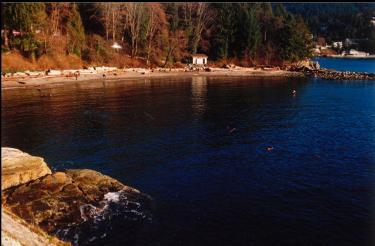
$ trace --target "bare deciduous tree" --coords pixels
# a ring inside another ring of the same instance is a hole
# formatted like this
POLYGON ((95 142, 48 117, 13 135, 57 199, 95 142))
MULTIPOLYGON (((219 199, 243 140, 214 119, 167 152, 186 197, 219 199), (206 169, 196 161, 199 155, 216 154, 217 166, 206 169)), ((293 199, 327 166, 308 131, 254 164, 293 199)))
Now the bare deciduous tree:
POLYGON ((125 3, 124 6, 124 10, 123 14, 125 15, 125 21, 124 28, 125 32, 127 32, 130 38, 131 44, 131 57, 133 58, 137 55, 138 49, 138 45, 141 33, 141 28, 142 20, 141 22, 144 12, 144 3, 136 3, 132 2, 134 3, 125 3))
POLYGON ((121 18, 122 18, 121 13, 122 4, 120 3, 114 3, 110 2, 112 3, 97 3, 95 4, 96 8, 96 12, 94 13, 93 17, 98 19, 103 25, 105 30, 106 36, 106 40, 110 40, 109 39, 110 32, 112 35, 112 40, 115 41, 118 33, 117 31, 117 27, 119 26, 121 18))
POLYGON ((165 12, 163 10, 160 4, 161 3, 147 3, 145 7, 146 7, 146 16, 147 18, 146 23, 145 34, 147 41, 147 52, 146 50, 147 56, 147 64, 149 64, 150 56, 152 49, 152 44, 157 34, 157 33, 162 31, 163 26, 165 26, 167 21, 166 20, 165 12))
POLYGON ((196 53, 203 29, 209 24, 212 19, 212 13, 209 9, 208 4, 200 2, 198 3, 184 3, 184 19, 188 36, 189 42, 189 48, 192 53, 196 53))

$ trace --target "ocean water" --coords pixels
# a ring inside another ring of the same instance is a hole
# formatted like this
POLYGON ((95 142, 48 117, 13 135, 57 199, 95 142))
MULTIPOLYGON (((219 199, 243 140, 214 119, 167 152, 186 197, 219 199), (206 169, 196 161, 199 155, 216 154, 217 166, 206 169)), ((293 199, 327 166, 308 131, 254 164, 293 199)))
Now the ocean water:
POLYGON ((347 71, 360 72, 375 73, 375 58, 368 59, 360 58, 354 59, 356 58, 337 58, 321 57, 317 57, 312 60, 318 61, 321 67, 321 68, 332 69, 340 71, 347 71))
MULTIPOLYGON (((321 79, 281 78, 242 78, 194 76, 190 77, 76 84, 37 91, 13 90, 2 91, 2 146, 14 147, 35 155, 42 156, 55 171, 70 168, 90 168, 111 176, 150 195, 155 206, 151 220, 135 230, 130 230, 125 219, 112 224, 105 240, 91 242, 90 245, 299 245, 375 245, 375 83, 371 81, 330 81, 321 79), (294 97, 290 92, 294 89, 298 92, 294 97)), ((108 199, 116 200, 117 196, 109 194, 108 199)))

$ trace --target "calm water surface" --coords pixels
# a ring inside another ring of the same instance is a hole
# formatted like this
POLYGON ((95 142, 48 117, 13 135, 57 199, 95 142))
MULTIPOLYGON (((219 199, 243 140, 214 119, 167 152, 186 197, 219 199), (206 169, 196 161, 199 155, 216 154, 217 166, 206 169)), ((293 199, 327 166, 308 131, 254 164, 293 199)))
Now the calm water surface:
POLYGON ((375 58, 368 59, 358 58, 335 58, 321 57, 317 57, 313 59, 319 62, 321 68, 332 69, 340 71, 366 72, 371 73, 375 73, 375 58))
POLYGON ((144 229, 128 235, 118 227, 107 241, 108 245, 328 245, 375 245, 375 221, 374 197, 375 177, 375 83, 368 81, 329 81, 317 79, 225 78, 192 77, 186 78, 94 83, 31 91, 15 90, 2 91, 2 145, 19 148, 34 155, 43 156, 53 169, 82 168, 95 169, 149 194, 154 198, 156 207, 151 224, 145 225, 144 229), (292 88, 297 90, 297 96, 290 95, 292 88))

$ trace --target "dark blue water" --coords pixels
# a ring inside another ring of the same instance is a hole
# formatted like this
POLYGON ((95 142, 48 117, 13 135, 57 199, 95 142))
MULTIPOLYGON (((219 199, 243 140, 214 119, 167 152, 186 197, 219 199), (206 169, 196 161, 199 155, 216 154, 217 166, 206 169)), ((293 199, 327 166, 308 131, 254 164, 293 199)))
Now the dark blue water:
POLYGON ((31 91, 16 90, 2 91, 2 145, 19 148, 34 155, 43 156, 55 170, 70 168, 91 168, 111 176, 152 196, 156 206, 152 222, 129 236, 121 226, 115 227, 111 236, 106 241, 108 245, 337 245, 375 245, 375 83, 368 81, 329 81, 317 79, 223 78, 195 77, 191 78, 94 83, 31 91), (297 96, 290 95, 293 89, 297 90, 297 96), (53 97, 44 97, 50 93, 53 97))
POLYGON ((357 59, 353 58, 335 58, 321 57, 317 57, 312 60, 318 61, 321 67, 321 68, 332 69, 339 71, 347 71, 360 72, 375 73, 375 58, 370 59, 358 58, 357 59))

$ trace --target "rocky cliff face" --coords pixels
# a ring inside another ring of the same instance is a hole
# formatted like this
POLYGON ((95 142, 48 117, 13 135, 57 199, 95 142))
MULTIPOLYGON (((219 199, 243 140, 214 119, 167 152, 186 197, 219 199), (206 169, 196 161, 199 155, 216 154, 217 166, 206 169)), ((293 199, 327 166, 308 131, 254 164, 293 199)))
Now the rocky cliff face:
POLYGON ((8 182, 6 188, 2 193, 2 207, 31 224, 35 225, 48 234, 76 245, 85 245, 102 240, 109 234, 112 223, 116 220, 120 220, 134 227, 150 220, 152 206, 150 197, 107 176, 93 170, 83 169, 51 173, 46 164, 42 164, 42 158, 30 156, 20 151, 12 149, 13 150, 5 150, 7 165, 6 179, 13 181, 8 182), (12 178, 13 176, 24 177, 27 172, 27 178, 12 178), (8 166, 17 171, 10 172, 8 166), (17 157, 12 160, 12 153, 17 157), (21 162, 19 156, 25 160, 21 162))
POLYGON ((70 243, 61 241, 54 237, 50 236, 46 233, 39 229, 39 228, 26 223, 21 219, 8 211, 3 209, 1 213, 1 226, 2 230, 1 237, 1 245, 6 246, 44 246, 48 245, 57 246, 67 246, 71 245, 70 243))
POLYGON ((6 189, 10 187, 20 185, 36 179, 51 173, 51 171, 45 162, 43 158, 30 155, 17 149, 11 148, 1 148, 1 169, 2 173, 1 180, 1 186, 2 190, 6 189))

